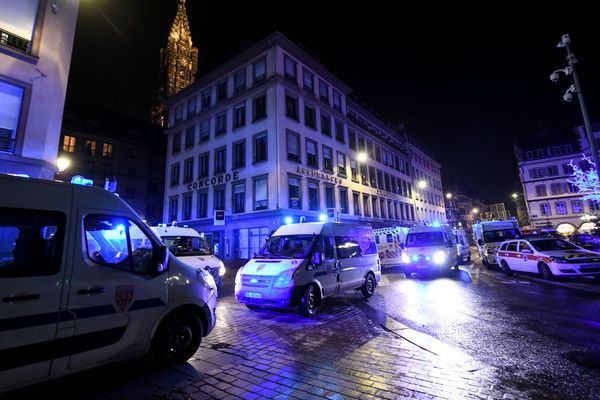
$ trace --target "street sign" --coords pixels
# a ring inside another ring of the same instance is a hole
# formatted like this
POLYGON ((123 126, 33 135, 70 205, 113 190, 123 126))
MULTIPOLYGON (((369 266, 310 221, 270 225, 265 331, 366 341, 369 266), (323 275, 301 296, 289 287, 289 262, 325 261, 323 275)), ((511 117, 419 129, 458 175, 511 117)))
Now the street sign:
POLYGON ((225 225, 225 211, 223 210, 214 210, 214 225, 225 225))

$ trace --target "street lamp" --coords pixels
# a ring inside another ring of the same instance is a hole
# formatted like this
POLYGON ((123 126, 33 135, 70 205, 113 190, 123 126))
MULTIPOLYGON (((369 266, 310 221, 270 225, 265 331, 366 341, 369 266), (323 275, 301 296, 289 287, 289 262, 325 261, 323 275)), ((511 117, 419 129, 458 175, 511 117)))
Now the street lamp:
POLYGON ((517 193, 512 193, 512 198, 516 200, 518 196, 517 193))
POLYGON ((446 196, 447 199, 452 199, 453 196, 452 193, 447 193, 446 196))
POLYGON ((68 158, 64 157, 59 157, 56 162, 57 168, 58 168, 58 172, 61 173, 65 170, 70 166, 70 161, 68 158))
POLYGON ((557 82, 561 72, 567 75, 572 75, 574 83, 567 90, 563 96, 563 98, 566 102, 570 102, 573 98, 572 93, 577 93, 587 135, 597 173, 600 167, 600 163, 598 161, 598 155, 596 143, 593 134, 582 92, 582 90, 575 68, 577 60, 570 47, 570 38, 568 34, 564 34, 561 38, 561 42, 556 47, 564 47, 567 52, 567 57, 568 64, 565 68, 555 70, 550 76, 550 80, 553 82, 557 82))
POLYGON ((357 160, 362 163, 366 162, 368 158, 367 153, 365 152, 359 152, 357 155, 357 160))
POLYGON ((420 180, 417 184, 418 188, 423 189, 427 187, 427 182, 424 180, 420 180))
POLYGON ((472 211, 473 214, 476 214, 480 211, 476 208, 473 208, 472 211))

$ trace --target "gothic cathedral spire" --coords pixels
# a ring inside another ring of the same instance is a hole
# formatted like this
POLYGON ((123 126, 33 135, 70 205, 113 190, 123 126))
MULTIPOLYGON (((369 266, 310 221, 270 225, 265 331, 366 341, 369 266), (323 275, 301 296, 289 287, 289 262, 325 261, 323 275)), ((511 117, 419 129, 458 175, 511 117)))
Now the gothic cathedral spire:
POLYGON ((193 46, 185 5, 185 0, 179 0, 178 9, 169 34, 166 48, 161 48, 160 53, 159 85, 159 89, 155 92, 152 113, 152 118, 153 122, 162 126, 166 126, 167 118, 167 111, 164 101, 167 97, 171 96, 182 90, 194 82, 197 70, 198 56, 198 48, 193 46))

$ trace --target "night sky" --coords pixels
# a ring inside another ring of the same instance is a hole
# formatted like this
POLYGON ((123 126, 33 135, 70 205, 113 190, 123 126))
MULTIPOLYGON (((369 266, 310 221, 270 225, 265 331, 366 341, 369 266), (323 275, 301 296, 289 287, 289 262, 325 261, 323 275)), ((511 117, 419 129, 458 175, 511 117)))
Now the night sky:
MULTIPOLYGON (((545 126, 559 136, 567 136, 575 123, 582 123, 578 100, 566 104, 561 98, 572 81, 562 76, 557 84, 548 80, 552 70, 566 67, 565 50, 556 48, 563 33, 570 33, 573 50, 579 61, 577 68, 592 122, 600 122, 600 31, 592 6, 576 6, 574 1, 561 8, 547 4, 534 8, 495 8, 488 3, 477 8, 440 7, 428 2, 420 9, 397 2, 369 7, 340 2, 338 8, 324 6, 325 2, 239 2, 187 0, 186 4, 194 45, 199 48, 199 73, 203 74, 277 29, 300 45, 352 88, 360 98, 394 124, 401 123, 430 150, 442 165, 444 188, 451 191, 456 183, 489 202, 511 203, 510 194, 520 187, 512 147, 513 141, 534 138, 545 126)), ((159 49, 164 46, 177 9, 178 0, 81 0, 67 95, 67 110, 78 104, 108 109, 148 120, 153 90, 157 85, 159 49)))

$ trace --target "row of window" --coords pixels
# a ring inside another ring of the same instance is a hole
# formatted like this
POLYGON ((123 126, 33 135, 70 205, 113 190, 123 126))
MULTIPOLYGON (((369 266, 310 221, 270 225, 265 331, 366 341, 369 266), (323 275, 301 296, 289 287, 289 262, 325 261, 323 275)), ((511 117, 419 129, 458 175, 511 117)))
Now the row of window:
POLYGON ((571 143, 571 144, 558 145, 554 146, 544 147, 544 148, 526 151, 524 153, 524 157, 526 161, 546 158, 559 156, 568 154, 572 154, 576 152, 576 145, 571 143))
MULTIPOLYGON (((559 171, 559 167, 556 165, 549 165, 551 166, 543 167, 533 168, 529 170, 529 176, 533 179, 537 179, 547 177, 554 177, 560 175, 559 171)), ((562 175, 572 175, 573 171, 572 167, 567 163, 561 165, 562 175)))
POLYGON ((185 116, 186 118, 199 112, 207 109, 243 91, 247 88, 247 80, 249 69, 251 74, 252 84, 254 85, 259 83, 266 79, 267 75, 267 66, 266 57, 262 57, 250 64, 246 65, 235 71, 231 77, 226 77, 218 82, 214 85, 201 91, 199 99, 197 94, 189 98, 184 102, 178 103, 175 107, 175 121, 180 123, 184 118, 184 106, 186 111, 185 116))
MULTIPOLYGON (((567 203, 566 201, 554 201, 556 215, 564 215, 568 214, 567 203)), ((583 200, 570 200, 572 212, 574 214, 584 213, 583 200)), ((548 216, 552 215, 551 203, 540 203, 539 205, 540 211, 541 216, 548 216)), ((598 202, 590 200, 589 202, 590 210, 593 211, 600 211, 600 205, 598 202)))
MULTIPOLYGON (((63 140, 62 151, 69 153, 73 153, 80 148, 77 137, 68 135, 64 135, 63 140)), ((90 139, 86 139, 84 148, 85 154, 89 156, 94 157, 98 154, 98 148, 97 141, 90 139)), ((111 159, 113 156, 113 145, 109 143, 104 142, 102 145, 101 153, 102 158, 107 159, 111 159)), ((139 153, 137 149, 132 149, 131 154, 130 153, 131 158, 139 158, 139 153)))
MULTIPOLYGON (((559 195, 567 193, 577 193, 578 191, 577 187, 575 184, 568 182, 559 182, 555 183, 551 183, 550 185, 550 195, 559 195)), ((544 184, 540 184, 535 186, 536 194, 537 197, 545 197, 549 195, 547 189, 548 185, 544 184)))
MULTIPOLYGON (((361 181, 364 185, 412 198, 412 187, 411 183, 388 173, 362 163, 360 165, 353 159, 349 160, 349 170, 347 172, 346 154, 336 151, 336 171, 339 176, 347 177, 349 171, 352 180, 356 182, 361 181)), ((266 161, 268 148, 267 133, 263 132, 252 136, 252 163, 266 161)), ((245 167, 247 154, 246 139, 242 139, 231 144, 231 169, 233 170, 245 167)), ((212 175, 223 173, 228 170, 227 151, 227 144, 213 150, 212 175)), ((300 135, 288 130, 287 152, 289 160, 301 162, 299 153, 300 135)), ((206 178, 211 175, 211 151, 202 153, 198 157, 197 179, 206 178)), ((307 138, 306 166, 319 169, 318 144, 307 138)), ((191 157, 183 161, 183 183, 192 182, 195 178, 195 158, 191 157)), ((333 149, 322 144, 322 163, 324 171, 334 173, 333 154, 333 149)), ((181 175, 181 163, 177 162, 171 165, 170 185, 175 186, 180 183, 181 175)), ((434 203, 432 197, 429 202, 434 203)))
MULTIPOLYGON (((322 101, 329 105, 334 107, 338 111, 342 112, 342 96, 338 91, 334 89, 321 78, 316 78, 314 73, 312 72, 304 66, 300 67, 302 74, 302 88, 309 94, 316 96, 322 101), (315 78, 318 82, 318 87, 315 86, 315 78), (331 90, 331 97, 330 94, 330 88, 331 90)), ((299 84, 298 80, 299 76, 299 65, 293 58, 287 55, 284 55, 284 77, 298 86, 299 84)))
POLYGON ((412 174, 415 178, 415 181, 419 181, 423 180, 427 182, 427 187, 432 187, 442 192, 442 188, 441 181, 438 179, 433 178, 427 174, 423 172, 418 169, 412 168, 412 174))
MULTIPOLYGON (((268 136, 266 131, 252 136, 252 164, 267 161, 268 157, 268 136)), ((246 139, 244 138, 231 144, 231 168, 233 170, 245 167, 247 163, 246 139)), ((212 175, 214 175, 226 172, 228 167, 227 156, 227 145, 225 145, 213 150, 212 175)), ((211 172, 210 151, 198 155, 197 179, 210 177, 211 172)), ((183 183, 187 183, 194 180, 194 166, 195 158, 191 157, 183 161, 183 183)), ((181 165, 179 161, 171 165, 170 181, 170 185, 173 186, 180 184, 181 172, 181 165)))
MULTIPOLYGON (((171 152, 173 154, 177 153, 181 150, 182 140, 182 136, 184 139, 184 145, 186 149, 193 147, 197 143, 204 143, 209 141, 211 134, 211 121, 213 121, 214 129, 214 138, 226 134, 228 129, 227 117, 229 109, 226 109, 215 114, 214 119, 209 116, 199 121, 199 123, 189 126, 182 131, 172 135, 171 152), (196 132, 198 129, 198 138, 196 132)), ((253 111, 252 123, 267 117, 266 95, 263 94, 252 99, 253 111)), ((246 103, 232 107, 232 129, 234 130, 246 125, 246 103)))
MULTIPOLYGON (((343 214, 350 214, 350 203, 353 207, 352 211, 353 215, 399 220, 415 221, 415 212, 412 204, 381 198, 352 190, 352 204, 350 201, 348 188, 338 187, 336 200, 336 191, 333 185, 324 184, 322 193, 320 182, 308 180, 307 185, 308 199, 304 202, 302 196, 302 180, 299 176, 288 175, 288 205, 290 209, 318 211, 328 208, 336 208, 343 214)), ((269 193, 268 186, 268 174, 251 178, 251 187, 247 188, 246 179, 231 183, 231 191, 230 204, 226 204, 226 185, 219 185, 212 188, 212 204, 213 210, 220 210, 231 209, 233 214, 269 209, 268 200, 269 193), (248 207, 246 203, 246 190, 252 190, 252 204, 248 207)), ((181 218, 179 218, 179 206, 180 196, 170 196, 168 210, 169 220, 190 220, 195 217, 197 219, 209 217, 209 188, 187 193, 181 196, 181 218), (194 216, 193 211, 194 194, 196 198, 196 211, 194 216)))
MULTIPOLYGON (((304 107, 304 125, 315 130, 320 130, 323 135, 331 137, 335 134, 335 139, 340 143, 346 143, 346 140, 350 149, 356 151, 365 152, 370 160, 374 160, 405 174, 410 175, 409 165, 408 161, 402 158, 396 153, 359 134, 352 129, 348 128, 347 139, 346 136, 346 128, 344 122, 336 118, 332 119, 330 115, 319 108, 318 117, 317 119, 317 108, 303 99, 304 107), (319 125, 317 128, 317 121, 319 121, 319 125)), ((286 116, 300 123, 299 104, 299 97, 290 92, 286 92, 285 99, 285 112, 286 116)))

